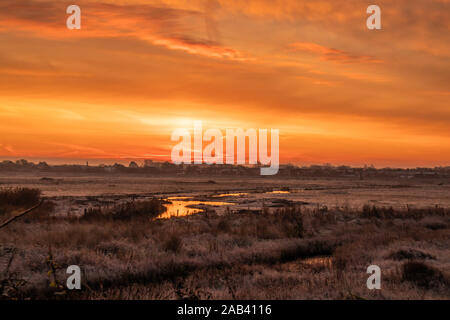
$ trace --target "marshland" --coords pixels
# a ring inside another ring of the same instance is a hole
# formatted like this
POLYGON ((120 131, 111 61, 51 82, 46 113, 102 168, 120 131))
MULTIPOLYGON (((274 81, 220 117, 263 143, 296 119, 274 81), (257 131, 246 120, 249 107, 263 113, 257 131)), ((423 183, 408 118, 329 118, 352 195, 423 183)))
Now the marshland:
POLYGON ((0 294, 2 299, 450 299, 450 206, 449 201, 450 182, 447 178, 437 179, 296 179, 217 177, 213 180, 200 177, 142 177, 126 175, 52 175, 20 173, 0 176, 0 224, 29 208, 40 204, 36 209, 0 228, 0 294), (79 265, 82 272, 82 290, 68 290, 65 285, 68 265, 79 265), (374 264, 381 268, 381 290, 369 290, 366 285, 368 266, 374 264))

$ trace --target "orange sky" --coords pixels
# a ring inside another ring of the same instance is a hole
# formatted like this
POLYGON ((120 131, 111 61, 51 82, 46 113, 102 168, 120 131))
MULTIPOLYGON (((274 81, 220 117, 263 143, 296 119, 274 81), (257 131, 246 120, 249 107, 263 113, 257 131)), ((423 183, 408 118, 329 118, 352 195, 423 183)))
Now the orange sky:
POLYGON ((228 128, 274 128, 280 130, 280 161, 300 164, 325 163, 358 165, 366 163, 381 166, 433 166, 450 164, 450 0, 346 1, 322 0, 185 0, 69 0, 0 0, 0 158, 26 157, 41 158, 148 158, 168 160, 174 143, 170 139, 171 131, 181 127, 192 128, 192 120, 202 120, 205 127, 228 128), (369 4, 378 4, 382 11, 382 30, 366 30, 366 9, 369 4), (71 4, 80 5, 82 12, 82 30, 66 29, 66 7, 71 4))

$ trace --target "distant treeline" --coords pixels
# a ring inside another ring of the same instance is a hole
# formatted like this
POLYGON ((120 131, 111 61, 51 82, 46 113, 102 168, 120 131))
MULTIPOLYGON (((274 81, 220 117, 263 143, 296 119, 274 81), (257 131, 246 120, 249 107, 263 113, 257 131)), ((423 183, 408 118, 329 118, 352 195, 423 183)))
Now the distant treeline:
MULTIPOLYGON (((66 173, 112 173, 155 175, 221 176, 223 175, 242 176, 260 176, 260 166, 256 165, 252 166, 232 165, 208 165, 204 164, 200 165, 190 164, 175 165, 169 162, 160 162, 146 161, 143 165, 139 166, 136 162, 132 161, 128 166, 116 163, 113 165, 69 165, 50 165, 45 162, 35 163, 22 159, 14 162, 7 160, 0 162, 0 172, 33 172, 66 173)), ((376 168, 372 166, 357 167, 324 165, 298 166, 287 164, 280 166, 279 173, 275 176, 296 177, 356 177, 362 179, 370 177, 393 177, 409 179, 414 178, 450 178, 450 166, 445 167, 423 168, 376 168)))

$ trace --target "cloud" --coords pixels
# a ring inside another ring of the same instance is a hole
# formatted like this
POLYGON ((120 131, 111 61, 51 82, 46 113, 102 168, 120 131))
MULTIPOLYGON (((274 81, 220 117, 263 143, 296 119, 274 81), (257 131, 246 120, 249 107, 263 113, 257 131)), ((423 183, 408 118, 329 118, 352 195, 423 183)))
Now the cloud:
POLYGON ((246 60, 245 55, 236 49, 226 46, 213 39, 218 37, 217 27, 211 17, 211 8, 205 13, 199 11, 166 7, 160 7, 144 4, 121 5, 110 3, 97 3, 90 1, 78 1, 82 14, 82 29, 70 31, 66 29, 65 22, 66 16, 65 9, 69 3, 64 1, 58 3, 45 1, 25 0, 19 3, 14 0, 3 0, 0 4, 0 31, 25 31, 35 33, 37 37, 62 39, 133 37, 149 43, 171 49, 202 56, 232 60, 246 60))
POLYGON ((357 55, 353 54, 340 50, 332 48, 325 47, 318 44, 307 42, 297 42, 289 44, 289 47, 292 51, 318 55, 322 60, 331 61, 339 63, 381 63, 382 61, 372 56, 364 55, 357 55))
MULTIPOLYGON (((199 119, 223 119, 229 117, 246 125, 251 121, 268 128, 277 123, 292 122, 292 140, 301 141, 301 120, 316 119, 311 125, 312 129, 323 128, 327 132, 336 133, 333 123, 345 130, 355 122, 362 136, 376 136, 381 132, 393 140, 399 133, 411 134, 411 140, 427 134, 448 137, 450 120, 448 85, 450 72, 447 9, 450 1, 417 0, 377 1, 382 10, 382 30, 371 32, 365 26, 367 2, 356 0, 341 1, 325 0, 260 0, 256 1, 228 0, 154 0, 150 6, 148 0, 76 0, 82 9, 82 31, 68 31, 65 26, 66 8, 73 1, 27 0, 0 0, 0 41, 3 45, 0 60, 0 99, 2 106, 29 99, 30 105, 37 105, 36 110, 13 108, 18 115, 12 120, 11 110, 0 109, 2 143, 9 143, 17 149, 39 152, 41 146, 28 141, 28 136, 47 132, 40 140, 77 141, 81 146, 98 147, 110 155, 135 139, 146 139, 133 147, 127 145, 126 149, 135 154, 146 152, 157 153, 154 148, 147 150, 149 138, 154 146, 156 137, 162 133, 154 127, 168 125, 157 116, 168 109, 172 112, 167 119, 180 116, 199 119), (142 112, 154 121, 145 126, 137 120, 121 117, 120 127, 110 123, 112 105, 119 110, 142 112), (56 106, 66 102, 65 108, 75 113, 40 112, 50 102, 56 106), (376 130, 366 125, 371 123, 381 124, 376 130), (22 147, 5 139, 13 141, 23 140, 22 147), (120 133, 136 135, 121 138, 120 133), (248 63, 228 63, 244 60, 248 63), (37 122, 45 126, 32 126, 37 122)), ((100 154, 99 150, 87 149, 76 152, 88 154, 100 154)), ((42 148, 54 154, 55 146, 42 148)), ((356 129, 348 135, 357 136, 356 129)), ((65 150, 79 149, 61 146, 65 150)))
POLYGON ((180 37, 176 38, 164 38, 156 39, 152 42, 155 44, 164 46, 169 49, 180 50, 187 52, 191 54, 196 54, 210 57, 219 58, 223 58, 233 60, 249 60, 244 55, 244 54, 237 50, 230 48, 221 46, 215 42, 209 41, 201 41, 192 39, 185 37, 180 37))

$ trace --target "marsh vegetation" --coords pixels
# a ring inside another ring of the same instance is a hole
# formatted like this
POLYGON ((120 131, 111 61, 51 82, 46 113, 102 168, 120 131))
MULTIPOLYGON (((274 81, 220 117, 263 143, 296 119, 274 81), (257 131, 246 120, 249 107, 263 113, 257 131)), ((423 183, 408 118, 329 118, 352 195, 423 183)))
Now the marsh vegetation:
MULTIPOLYGON (((450 299, 450 239, 449 235, 450 209, 438 207, 398 209, 365 205, 361 208, 312 208, 293 205, 278 207, 262 207, 258 210, 227 210, 220 214, 210 208, 199 214, 167 219, 156 219, 163 209, 163 200, 138 200, 91 209, 78 216, 58 215, 53 204, 47 199, 41 207, 0 230, 0 296, 5 299, 271 299, 450 299), (79 265, 82 270, 82 290, 65 290, 66 268, 70 265, 79 265), (366 286, 366 267, 371 264, 380 265, 382 272, 382 290, 368 290, 366 286)), ((39 190, 21 189, 3 189, 0 193, 1 221, 7 216, 33 205, 40 200, 39 190)))

